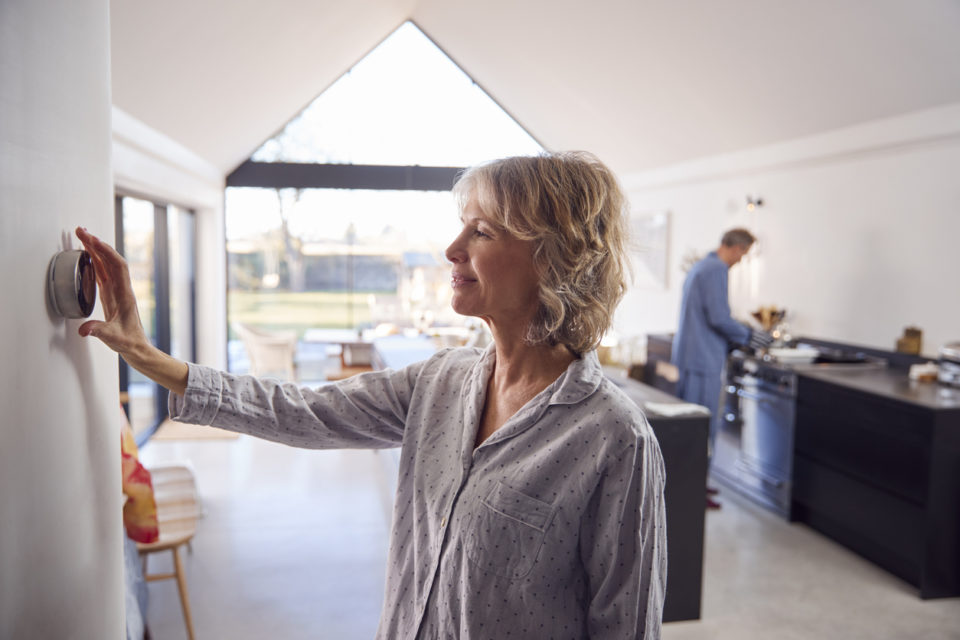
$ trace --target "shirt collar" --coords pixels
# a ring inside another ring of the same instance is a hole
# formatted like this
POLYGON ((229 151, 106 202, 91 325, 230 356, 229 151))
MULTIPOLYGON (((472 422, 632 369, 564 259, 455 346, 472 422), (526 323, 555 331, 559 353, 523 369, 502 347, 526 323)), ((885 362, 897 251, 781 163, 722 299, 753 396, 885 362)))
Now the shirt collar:
MULTIPOLYGON (((603 375, 596 352, 591 351, 574 360, 560 377, 552 383, 536 401, 529 403, 510 419, 506 424, 483 443, 481 447, 498 443, 513 437, 527 429, 539 419, 550 405, 570 405, 578 403, 590 396, 599 386, 603 375)), ((475 366, 472 385, 472 392, 467 402, 467 413, 475 429, 465 429, 462 445, 462 455, 464 467, 468 466, 475 449, 473 445, 486 391, 485 385, 488 380, 495 358, 495 345, 490 345, 477 361, 475 366)))
MULTIPOLYGON (((554 389, 550 396, 549 404, 574 404, 583 400, 595 392, 603 378, 603 372, 596 351, 592 350, 575 359, 561 376, 552 385, 554 389)), ((478 369, 479 379, 484 383, 488 380, 495 358, 495 344, 491 343, 486 349, 480 360, 478 369)))
POLYGON ((595 392, 603 378, 603 374, 596 351, 594 350, 586 353, 572 362, 562 376, 558 379, 556 388, 550 399, 550 404, 574 404, 583 400, 595 392))

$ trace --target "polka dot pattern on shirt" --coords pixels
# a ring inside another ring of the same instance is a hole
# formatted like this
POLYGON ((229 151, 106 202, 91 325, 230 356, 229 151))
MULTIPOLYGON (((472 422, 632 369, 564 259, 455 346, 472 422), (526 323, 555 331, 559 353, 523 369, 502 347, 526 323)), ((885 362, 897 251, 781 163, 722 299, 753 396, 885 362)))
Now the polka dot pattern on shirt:
POLYGON ((211 424, 297 446, 323 448, 401 448, 384 606, 377 638, 613 638, 658 637, 666 574, 665 517, 663 507, 664 472, 659 447, 640 409, 603 375, 594 352, 585 355, 477 448, 473 447, 494 350, 452 349, 399 371, 372 372, 312 390, 191 365, 185 397, 171 395, 171 415, 184 421, 211 424))

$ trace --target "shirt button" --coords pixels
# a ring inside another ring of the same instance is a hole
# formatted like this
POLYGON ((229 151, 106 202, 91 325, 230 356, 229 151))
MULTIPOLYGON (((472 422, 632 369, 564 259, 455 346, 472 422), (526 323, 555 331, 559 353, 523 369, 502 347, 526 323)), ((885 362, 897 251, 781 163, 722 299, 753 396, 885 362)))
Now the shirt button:
POLYGON ((440 524, 441 528, 445 527, 446 523, 446 517, 444 516, 441 520, 440 524))

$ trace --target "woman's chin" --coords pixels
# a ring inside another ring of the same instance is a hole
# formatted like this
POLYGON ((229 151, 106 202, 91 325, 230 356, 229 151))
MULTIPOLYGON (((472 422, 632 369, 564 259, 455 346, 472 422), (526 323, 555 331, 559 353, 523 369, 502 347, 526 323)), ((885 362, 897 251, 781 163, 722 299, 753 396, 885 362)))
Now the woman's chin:
POLYGON ((454 296, 451 302, 451 307, 457 314, 465 316, 477 316, 477 311, 475 305, 471 305, 468 300, 465 300, 454 295, 454 296))
POLYGON ((463 316, 472 317, 477 317, 477 314, 473 312, 468 308, 464 306, 452 305, 453 311, 459 315, 463 316))

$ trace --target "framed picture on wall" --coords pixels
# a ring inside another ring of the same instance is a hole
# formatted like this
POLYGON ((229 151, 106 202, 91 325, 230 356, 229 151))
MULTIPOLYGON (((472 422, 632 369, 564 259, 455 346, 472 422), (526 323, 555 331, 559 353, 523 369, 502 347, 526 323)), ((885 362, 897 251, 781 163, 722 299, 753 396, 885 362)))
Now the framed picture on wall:
POLYGON ((670 215, 668 211, 656 211, 652 212, 635 212, 630 214, 630 239, 631 255, 634 272, 634 286, 638 288, 651 289, 665 289, 668 284, 668 262, 670 215))

